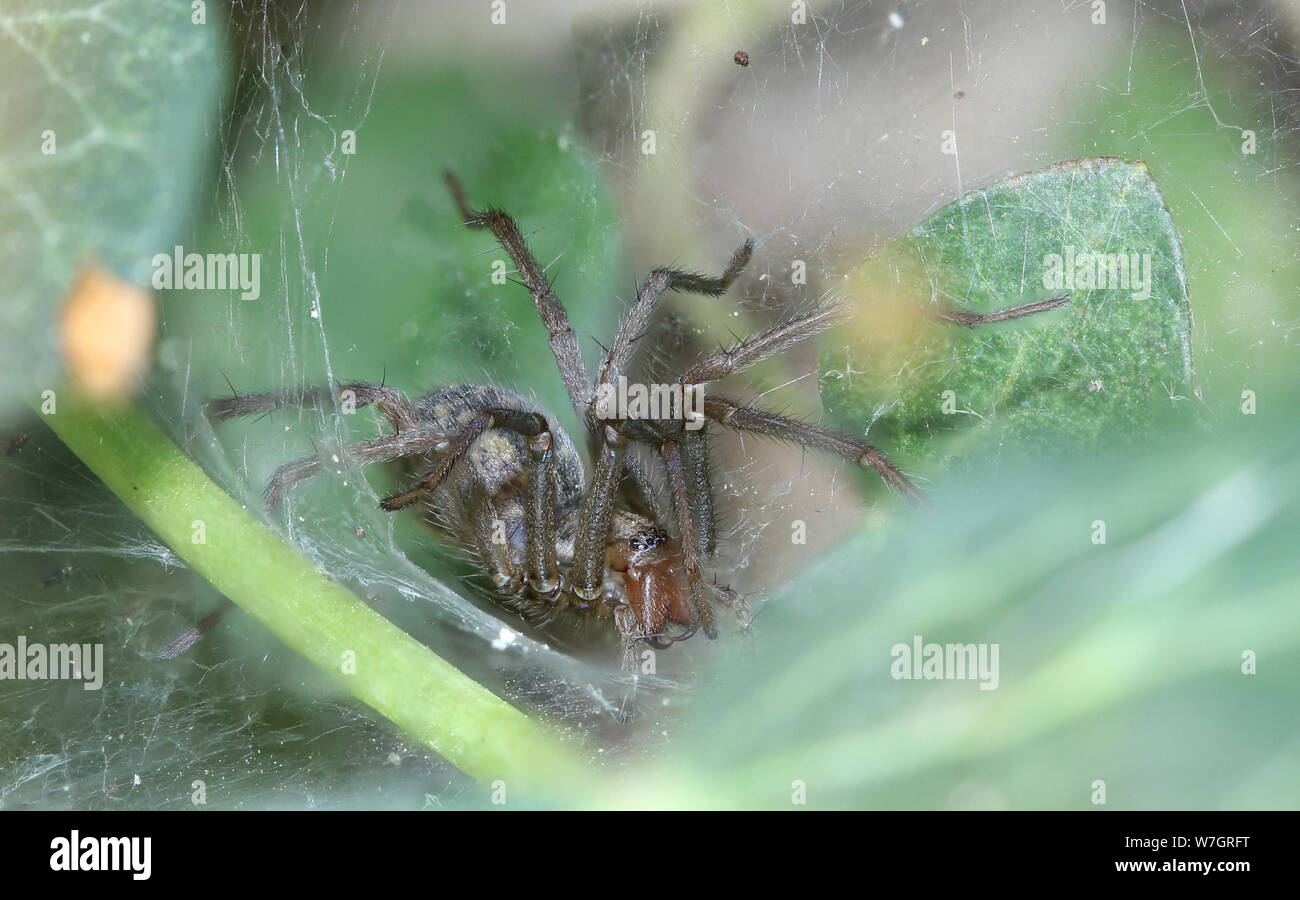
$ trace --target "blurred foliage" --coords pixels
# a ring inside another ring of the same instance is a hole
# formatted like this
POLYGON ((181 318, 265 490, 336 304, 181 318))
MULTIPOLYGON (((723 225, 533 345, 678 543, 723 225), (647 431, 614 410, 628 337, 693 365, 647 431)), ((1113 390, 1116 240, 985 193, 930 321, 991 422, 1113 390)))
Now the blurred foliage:
POLYGON ((194 201, 210 149, 208 138, 221 84, 218 57, 222 23, 194 24, 188 0, 169 0, 161 4, 114 4, 110 10, 91 0, 70 0, 53 8, 40 0, 12 0, 0 12, 0 236, 0 410, 8 410, 61 380, 60 354, 55 331, 55 314, 78 269, 97 261, 137 284, 149 283, 153 254, 170 248, 184 228, 191 227, 194 201))
POLYGON ((866 433, 901 459, 963 455, 983 447, 982 464, 1006 451, 1058 454, 1095 450, 1107 441, 1130 441, 1168 426, 1175 398, 1188 406, 1194 396, 1190 315, 1179 239, 1158 188, 1144 165, 1097 159, 1075 161, 991 185, 939 210, 902 238, 871 257, 852 288, 855 318, 822 340, 821 387, 828 414, 852 434, 866 433), (1064 294, 1070 295, 1068 306, 1014 321, 967 328, 933 318, 936 311, 953 310, 986 313, 1064 294))
POLYGON ((1128 454, 1104 453, 1068 465, 1023 461, 993 477, 951 486, 942 506, 903 518, 881 547, 873 534, 862 533, 812 565, 770 604, 758 622, 760 657, 727 673, 699 707, 679 757, 698 778, 670 793, 674 804, 791 808, 792 781, 806 782, 809 807, 1092 808, 1093 780, 1106 781, 1106 808, 1293 808, 1300 803, 1300 720, 1293 714, 1300 667, 1300 573, 1292 561, 1300 530, 1300 433, 1278 422, 1247 437, 1208 441, 1201 430, 1176 430, 1128 454), (892 647, 917 635, 927 642, 999 644, 999 686, 984 692, 974 680, 918 681, 891 678, 892 647), (1242 673, 1247 650, 1257 657, 1257 674, 1242 673), (1094 542, 1097 520, 1106 523, 1105 544, 1094 542))

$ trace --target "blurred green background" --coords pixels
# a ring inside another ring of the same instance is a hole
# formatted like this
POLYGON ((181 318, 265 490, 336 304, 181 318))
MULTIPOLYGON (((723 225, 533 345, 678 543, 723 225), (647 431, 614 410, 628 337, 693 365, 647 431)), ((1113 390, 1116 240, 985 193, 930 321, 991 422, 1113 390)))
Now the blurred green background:
MULTIPOLYGON (((695 640, 672 651, 636 722, 621 726, 588 697, 588 683, 611 695, 612 656, 570 665, 555 654, 507 658, 490 650, 494 613, 417 524, 373 509, 389 478, 345 469, 299 491, 276 523, 326 570, 511 701, 570 728, 593 758, 592 791, 531 799, 531 803, 789 807, 801 781, 810 807, 1096 808, 1094 781, 1106 782, 1106 808, 1294 808, 1299 800, 1295 540, 1298 292, 1296 9, 1283 3, 1189 10, 1181 4, 1109 5, 1109 22, 1093 23, 1090 9, 1029 2, 959 12, 945 4, 837 4, 799 26, 785 3, 625 4, 589 2, 535 9, 512 3, 503 25, 472 4, 239 4, 210 23, 212 93, 223 96, 196 146, 196 202, 166 212, 167 247, 262 253, 260 300, 213 292, 167 292, 157 360, 141 401, 224 486, 251 505, 283 459, 374 433, 371 418, 285 413, 211 432, 197 406, 213 394, 335 379, 381 380, 414 394, 454 380, 490 380, 531 392, 571 424, 543 332, 522 287, 492 284, 493 241, 459 226, 440 175, 455 168, 474 203, 503 205, 521 221, 594 359, 646 269, 667 263, 711 272, 745 236, 760 240, 752 271, 723 301, 675 298, 655 343, 665 366, 760 327, 826 291, 848 291, 864 260, 967 191, 1068 159, 1108 155, 1147 162, 1184 245, 1199 396, 1194 421, 1164 422, 1116 450, 1107 440, 1039 457, 977 449, 959 472, 932 465, 924 434, 904 434, 902 460, 925 477, 930 509, 910 512, 842 464, 754 440, 718 440, 727 529, 718 569, 758 609, 756 654, 745 657, 730 624, 717 646, 695 640), (924 640, 999 644, 1000 685, 891 679, 891 646, 924 640), (1095 520, 1107 522, 1107 543, 1092 543, 1095 520), (1257 654, 1257 674, 1242 673, 1243 652, 1257 654), (795 521, 807 525, 807 545, 790 540, 795 521), (807 285, 791 280, 794 260, 805 262, 807 285), (957 154, 943 153, 944 131, 955 131, 957 154)), ((0 459, 0 639, 103 640, 111 677, 98 694, 60 683, 0 683, 2 807, 190 807, 193 779, 206 780, 209 807, 441 807, 486 805, 488 793, 349 699, 237 612, 181 660, 157 662, 157 649, 218 604, 218 596, 129 516, 32 413, 7 409, 0 436, 30 435, 21 452, 0 459)), ((727 392, 811 417, 820 416, 816 348, 809 346, 727 387, 727 392)), ((20 342, 42 346, 58 295, 47 293, 3 339, 6 360, 20 342)), ((891 451, 872 409, 861 409, 858 427, 891 451)), ((66 252, 65 264, 98 246, 92 228, 66 252)), ((38 95, 53 89, 30 72, 16 83, 38 95)))

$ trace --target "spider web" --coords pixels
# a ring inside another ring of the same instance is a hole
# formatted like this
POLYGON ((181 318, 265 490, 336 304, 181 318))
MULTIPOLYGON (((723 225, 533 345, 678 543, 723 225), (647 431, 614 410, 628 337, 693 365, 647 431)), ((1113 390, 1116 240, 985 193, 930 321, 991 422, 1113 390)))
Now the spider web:
MULTIPOLYGON (((148 401, 155 414, 216 479, 251 508, 279 462, 370 436, 379 426, 369 413, 348 421, 331 410, 289 412, 212 431, 197 406, 231 382, 241 391, 363 378, 387 381, 413 396, 444 382, 489 380, 533 393, 572 427, 540 327, 485 278, 493 244, 482 237, 425 297, 425 307, 385 313, 398 269, 423 278, 420 259, 444 239, 432 198, 442 165, 466 165, 478 134, 511 129, 506 86, 547 99, 550 124, 531 139, 582 149, 595 165, 563 173, 550 188, 587 201, 606 191, 614 216, 593 226, 536 211, 524 223, 556 277, 592 363, 636 277, 661 263, 712 271, 747 236, 760 240, 752 270, 724 301, 672 297, 650 363, 663 370, 840 288, 865 255, 971 188, 1072 157, 1111 154, 1147 159, 1181 214, 1208 395, 1294 378, 1297 335, 1294 154, 1300 74, 1293 3, 1109 3, 1101 25, 1093 3, 1019 2, 988 10, 947 3, 810 2, 801 21, 791 4, 506 3, 503 25, 485 4, 235 4, 225 38, 235 84, 222 111, 206 215, 186 246, 262 254, 262 297, 250 302, 231 292, 173 295, 148 401), (368 269, 350 257, 352 192, 378 112, 397 88, 424 78, 407 115, 426 116, 422 97, 477 89, 478 119, 440 126, 445 157, 401 170, 385 188, 401 213, 368 269), (603 313, 582 298, 601 276, 621 286, 603 313), (1187 162, 1179 145, 1218 146, 1212 169, 1187 162), (1245 130, 1257 133, 1257 155, 1239 153, 1245 130), (791 283, 793 260, 807 264, 807 284, 791 283), (345 129, 357 134, 357 154, 344 152, 345 129), (941 152, 946 130, 956 133, 956 152, 941 152), (565 236, 591 230, 581 247, 565 236)), ((217 606, 221 599, 127 512, 38 422, 25 448, 0 462, 1 635, 103 642, 114 667, 99 693, 58 682, 6 684, 0 698, 9 728, 0 742, 0 807, 187 807, 200 779, 210 806, 445 806, 473 789, 459 773, 345 696, 237 611, 180 660, 158 662, 157 649, 217 606)), ((296 491, 274 521, 309 558, 417 637, 510 700, 574 729, 613 766, 671 743, 676 710, 690 702, 693 670, 734 651, 692 640, 640 689, 641 716, 629 727, 614 722, 622 688, 607 657, 577 657, 491 607, 460 566, 414 525, 376 510, 385 482, 340 460, 335 471, 296 491)), ((718 492, 726 499, 719 577, 755 599, 762 647, 762 597, 875 512, 838 464, 751 439, 719 438, 718 492), (808 523, 807 545, 789 540, 792 520, 808 523)), ((812 347, 757 372, 732 392, 810 418, 819 414, 812 347)), ((527 210, 528 197, 504 185, 470 184, 471 196, 527 210)))

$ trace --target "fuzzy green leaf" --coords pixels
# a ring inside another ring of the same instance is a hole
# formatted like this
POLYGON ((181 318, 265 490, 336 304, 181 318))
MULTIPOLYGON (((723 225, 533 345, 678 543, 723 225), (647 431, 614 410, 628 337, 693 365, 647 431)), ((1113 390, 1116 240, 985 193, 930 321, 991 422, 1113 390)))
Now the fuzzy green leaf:
POLYGON ((215 19, 196 24, 189 0, 152 4, 133 2, 108 4, 80 0, 57 4, 12 2, 0 14, 0 111, 6 127, 0 137, 0 339, 0 395, 11 408, 32 388, 50 388, 61 378, 53 311, 81 266, 97 261, 135 283, 148 284, 153 255, 170 247, 191 212, 208 150, 222 77, 216 49, 224 26, 215 19))
POLYGON ((856 316, 824 341, 820 357, 822 397, 831 416, 853 434, 864 434, 913 465, 938 458, 945 467, 977 455, 986 462, 1010 451, 1055 455, 1067 447, 1090 449, 1108 442, 1128 443, 1190 410, 1196 393, 1191 341, 1191 313, 1179 238, 1160 191, 1145 164, 1102 158, 1071 161, 989 186, 943 208, 867 261, 853 290, 856 316), (1067 306, 1020 319, 968 328, 934 318, 943 309, 986 313, 1068 293, 1067 306))

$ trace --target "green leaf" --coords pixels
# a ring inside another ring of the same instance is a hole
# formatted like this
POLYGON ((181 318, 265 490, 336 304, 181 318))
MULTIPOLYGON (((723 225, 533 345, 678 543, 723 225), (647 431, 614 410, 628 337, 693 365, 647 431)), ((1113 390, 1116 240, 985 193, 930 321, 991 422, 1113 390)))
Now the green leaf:
POLYGON ((70 285, 78 267, 96 260, 132 282, 148 284, 153 255, 169 247, 191 213, 207 151, 223 72, 216 55, 222 23, 194 24, 188 1, 103 3, 78 0, 51 5, 30 1, 6 3, 0 19, 0 155, 0 327, 0 398, 11 409, 34 387, 50 388, 60 379, 60 361, 54 326, 56 303, 70 285))
POLYGON ((1102 158, 1071 161, 992 185, 939 210, 906 235, 869 259, 853 287, 855 318, 825 338, 820 355, 822 396, 830 416, 854 435, 870 432, 873 442, 914 465, 928 458, 947 466, 976 454, 987 463, 1010 451, 1057 454, 1067 447, 1086 450, 1111 442, 1128 443, 1190 410, 1196 393, 1191 343, 1191 314, 1179 237, 1156 184, 1145 164, 1102 158), (1068 306, 1028 317, 969 329, 934 318, 943 308, 988 313, 1061 294, 1069 293, 1068 306))

